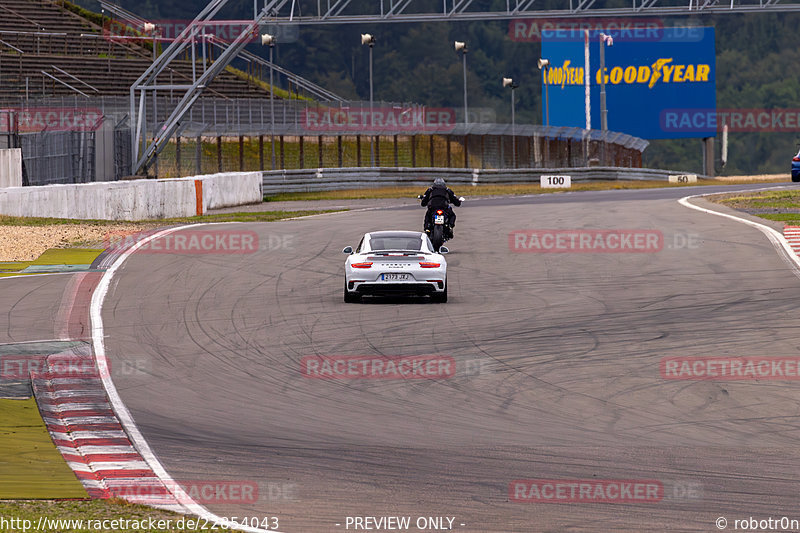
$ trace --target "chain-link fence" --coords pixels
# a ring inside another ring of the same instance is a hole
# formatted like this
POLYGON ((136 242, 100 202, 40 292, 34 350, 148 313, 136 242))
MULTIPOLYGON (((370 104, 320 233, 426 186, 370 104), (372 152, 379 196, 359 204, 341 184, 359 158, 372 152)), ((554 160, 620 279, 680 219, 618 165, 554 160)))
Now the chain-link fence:
POLYGON ((94 132, 43 132, 19 134, 29 185, 39 185, 81 183, 95 181, 95 137, 94 132))
POLYGON ((107 117, 97 108, 72 102, 56 102, 55 105, 34 104, 0 109, 0 148, 21 148, 23 159, 23 185, 67 184, 114 180, 131 174, 131 138, 130 129, 123 125, 116 125, 112 117, 107 117))
MULTIPOLYGON (((604 166, 641 167, 641 154, 648 141, 615 132, 523 124, 496 124, 491 110, 481 109, 471 110, 468 123, 464 121, 463 109, 452 107, 430 108, 413 104, 351 102, 326 104, 317 102, 249 99, 202 98, 183 119, 177 131, 147 170, 150 175, 173 177, 217 172, 283 169, 369 167, 428 167, 488 169, 604 166)), ((49 165, 61 165, 51 169, 38 163, 35 183, 51 183, 67 179, 90 181, 97 179, 119 179, 130 175, 135 163, 136 148, 142 154, 143 144, 134 148, 131 126, 141 123, 142 139, 149 139, 161 129, 178 100, 177 94, 156 96, 156 105, 149 105, 141 117, 130 118, 130 100, 122 97, 82 98, 61 98, 27 102, 23 110, 54 110, 67 115, 65 109, 78 109, 101 118, 103 124, 113 124, 113 142, 103 145, 96 155, 97 160, 113 158, 112 169, 93 177, 93 167, 87 159, 94 148, 90 141, 71 140, 72 144, 58 146, 49 165), (72 153, 72 160, 64 156, 65 151, 72 153)), ((45 157, 30 145, 22 157, 45 157)), ((100 126, 86 126, 85 130, 96 131, 100 126)), ((90 120, 84 115, 82 124, 90 120)))
POLYGON ((285 169, 376 167, 424 167, 494 169, 584 167, 589 166, 641 167, 641 151, 606 141, 598 132, 597 139, 590 135, 580 136, 580 132, 565 131, 553 137, 541 135, 422 135, 276 135, 209 137, 176 137, 158 157, 158 176, 171 177, 220 172, 285 169))

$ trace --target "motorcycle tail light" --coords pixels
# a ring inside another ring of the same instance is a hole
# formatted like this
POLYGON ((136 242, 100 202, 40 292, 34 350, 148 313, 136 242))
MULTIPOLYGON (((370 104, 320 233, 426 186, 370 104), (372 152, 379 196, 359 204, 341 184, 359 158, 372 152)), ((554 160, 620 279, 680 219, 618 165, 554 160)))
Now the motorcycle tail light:
POLYGON ((440 263, 430 262, 421 262, 419 263, 421 268, 438 268, 442 265, 440 263))
POLYGON ((354 268, 371 268, 371 267, 373 263, 371 262, 362 262, 358 263, 353 263, 351 266, 354 268))
POLYGON ((443 211, 441 210, 437 210, 437 212, 435 212, 439 215, 442 215, 443 213, 443 211))

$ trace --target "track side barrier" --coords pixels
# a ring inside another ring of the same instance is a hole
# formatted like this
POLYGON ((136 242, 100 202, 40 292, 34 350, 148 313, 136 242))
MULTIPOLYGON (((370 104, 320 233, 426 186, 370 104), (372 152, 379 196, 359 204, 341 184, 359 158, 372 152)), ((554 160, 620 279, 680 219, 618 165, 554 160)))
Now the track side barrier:
POLYGON ((262 176, 260 172, 238 172, 169 179, 145 179, 125 181, 27 187, 0 188, 0 215, 81 219, 124 220, 130 221, 203 215, 209 209, 257 203, 262 200, 261 184, 262 176))
POLYGON ((267 195, 289 192, 313 192, 335 190, 398 186, 427 187, 437 177, 444 178, 449 184, 462 185, 497 184, 520 184, 539 183, 540 175, 570 175, 573 182, 583 182, 597 180, 639 180, 668 181, 670 175, 685 173, 675 171, 637 168, 605 167, 520 169, 505 169, 499 170, 485 169, 419 168, 398 167, 400 168, 325 168, 315 169, 264 171, 263 176, 263 193, 267 195))

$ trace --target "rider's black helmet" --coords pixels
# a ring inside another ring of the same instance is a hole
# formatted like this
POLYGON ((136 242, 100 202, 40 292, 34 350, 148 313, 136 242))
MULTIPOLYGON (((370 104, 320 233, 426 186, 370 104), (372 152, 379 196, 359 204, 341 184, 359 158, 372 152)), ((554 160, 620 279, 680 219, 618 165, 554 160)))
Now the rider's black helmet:
POLYGON ((434 181, 434 185, 436 186, 440 186, 444 187, 446 186, 445 182, 443 178, 436 178, 434 181))

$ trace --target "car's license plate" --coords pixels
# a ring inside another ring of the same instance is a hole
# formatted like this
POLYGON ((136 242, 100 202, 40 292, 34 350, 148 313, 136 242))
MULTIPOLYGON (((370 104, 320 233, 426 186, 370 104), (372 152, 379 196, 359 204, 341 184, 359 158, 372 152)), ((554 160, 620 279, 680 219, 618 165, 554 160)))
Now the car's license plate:
POLYGON ((437 224, 444 224, 444 215, 436 215, 435 218, 434 223, 437 224))
POLYGON ((406 273, 385 273, 381 275, 381 281, 406 281, 410 279, 410 275, 406 273))

